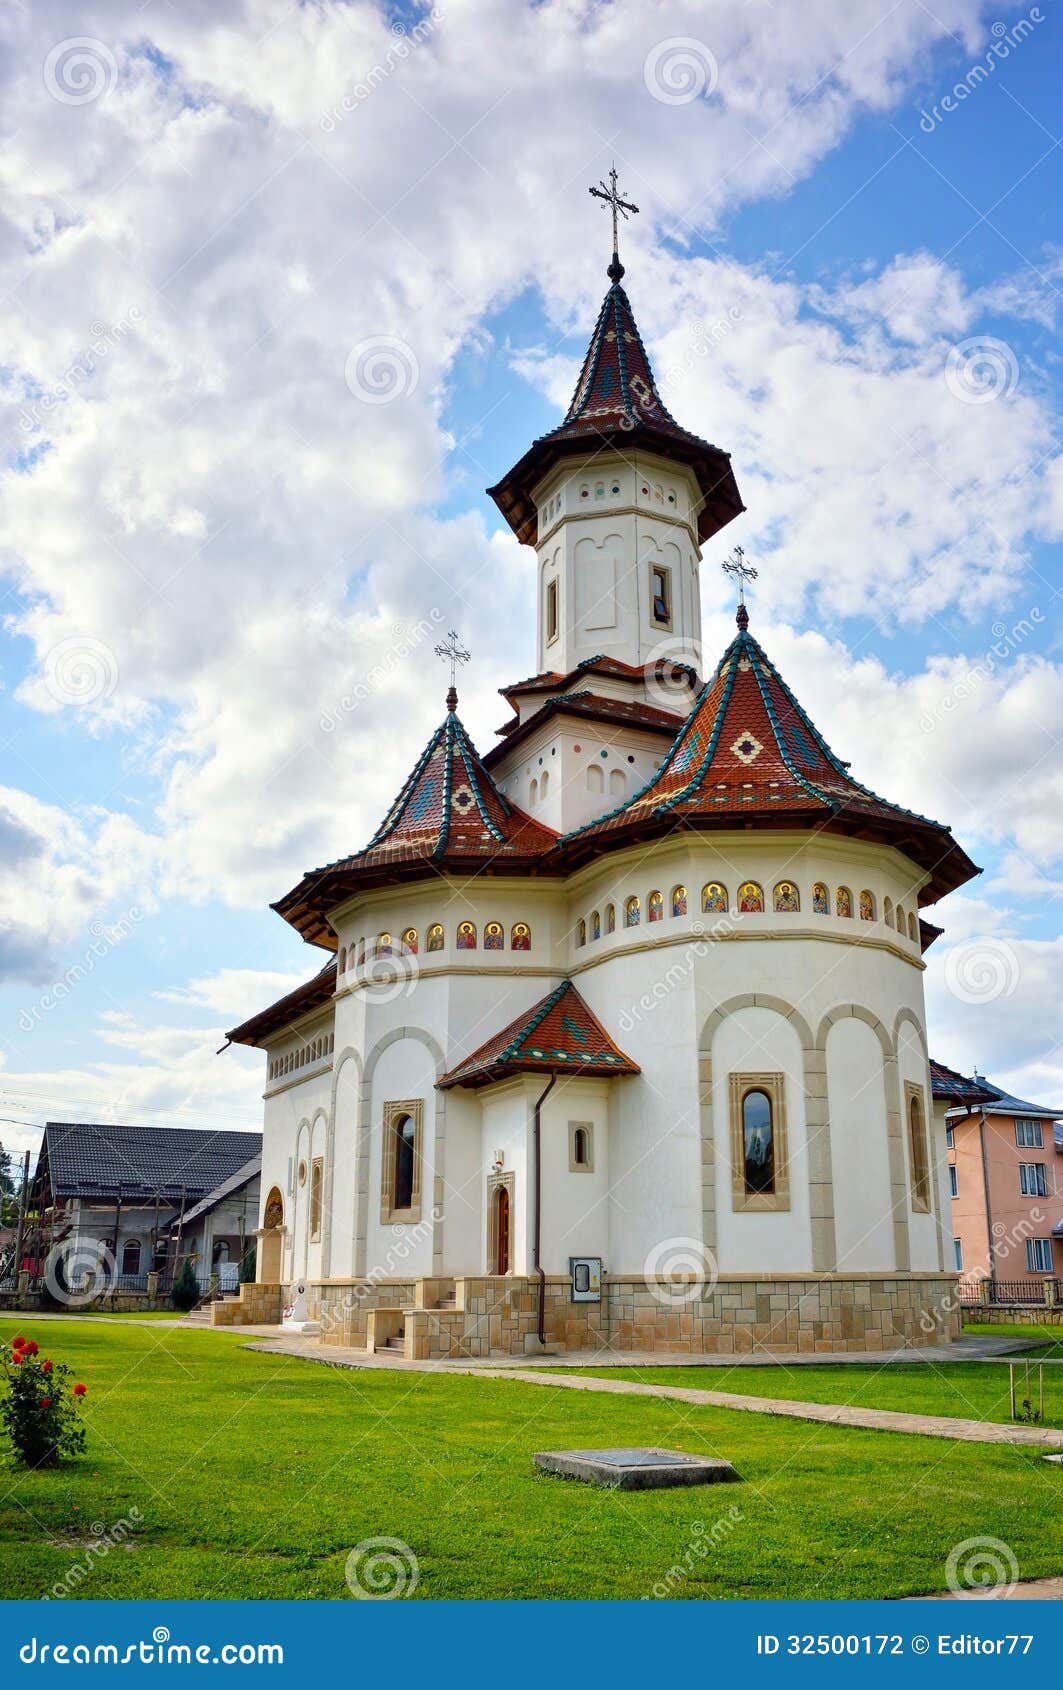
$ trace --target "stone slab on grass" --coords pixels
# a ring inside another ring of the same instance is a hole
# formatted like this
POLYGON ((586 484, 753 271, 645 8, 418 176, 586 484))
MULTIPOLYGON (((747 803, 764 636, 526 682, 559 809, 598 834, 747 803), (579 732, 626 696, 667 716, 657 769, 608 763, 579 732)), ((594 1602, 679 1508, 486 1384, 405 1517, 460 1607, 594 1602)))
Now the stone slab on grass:
POLYGON ((739 1475, 726 1460, 690 1455, 683 1452, 647 1447, 539 1452, 534 1457, 535 1465, 542 1471, 622 1490, 651 1489, 738 1481, 739 1475))

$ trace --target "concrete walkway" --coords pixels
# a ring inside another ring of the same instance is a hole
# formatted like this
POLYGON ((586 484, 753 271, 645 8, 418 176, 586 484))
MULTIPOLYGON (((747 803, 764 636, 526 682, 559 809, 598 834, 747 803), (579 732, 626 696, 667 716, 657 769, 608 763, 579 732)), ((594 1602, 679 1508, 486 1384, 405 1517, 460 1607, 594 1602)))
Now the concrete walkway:
POLYGON ((518 1382, 535 1386, 629 1396, 641 1396, 869 1430, 880 1430, 959 1441, 1016 1445, 1063 1451, 1063 1430, 834 1404, 823 1404, 684 1387, 606 1379, 581 1374, 499 1367, 484 1363, 454 1362, 418 1362, 321 1345, 305 1338, 274 1338, 247 1346, 266 1353, 288 1355, 336 1367, 354 1369, 378 1369, 431 1374, 447 1373, 518 1382))
POLYGON ((1024 1582, 1009 1586, 989 1586, 982 1592, 972 1590, 959 1594, 949 1591, 904 1599, 911 1601, 974 1600, 1041 1600, 1058 1601, 1063 1600, 1063 1577, 1051 1577, 1041 1580, 1024 1582))

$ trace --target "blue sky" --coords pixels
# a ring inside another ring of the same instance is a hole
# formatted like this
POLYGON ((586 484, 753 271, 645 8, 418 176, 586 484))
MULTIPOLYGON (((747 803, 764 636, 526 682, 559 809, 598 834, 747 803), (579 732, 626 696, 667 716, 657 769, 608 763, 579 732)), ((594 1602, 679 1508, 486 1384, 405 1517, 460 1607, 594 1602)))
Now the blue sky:
POLYGON ((755 628, 835 748, 873 788, 951 823, 986 874, 937 913, 947 931, 926 979, 935 1053, 1054 1103, 1063 1093, 1055 1004, 1062 981, 1059 599, 1063 496, 1058 339, 1063 280, 1058 102, 1063 26, 1054 10, 823 3, 799 20, 762 5, 531 7, 493 0, 475 24, 458 9, 398 56, 388 15, 363 4, 298 8, 262 0, 180 9, 98 4, 91 19, 58 0, 12 19, 5 101, 13 146, 0 263, 5 298, 2 681, 0 1113, 0 1141, 29 1144, 48 1115, 255 1125, 262 1059, 241 1051, 214 1058, 223 1029, 318 967, 313 953, 266 908, 308 867, 364 842, 440 714, 445 677, 420 656, 328 735, 320 716, 430 609, 473 645, 462 710, 482 749, 504 713, 494 689, 535 666, 529 566, 483 493, 565 404, 605 283, 609 225, 586 191, 613 159, 643 214, 623 232, 627 288, 676 415, 732 452, 749 512, 706 553, 707 658, 723 649, 732 608, 714 567, 738 539, 758 564, 755 628), (381 335, 407 362, 394 404, 361 403, 344 355, 381 335), (678 37, 705 85, 684 100, 660 100, 648 66, 678 37), (58 48, 86 34, 96 43, 93 97, 71 100, 58 48), (717 349, 691 356, 698 329, 734 308, 737 327, 717 349), (1006 60, 971 79, 995 41, 1023 21, 1006 60), (350 108, 330 130, 321 119, 346 93, 350 108))

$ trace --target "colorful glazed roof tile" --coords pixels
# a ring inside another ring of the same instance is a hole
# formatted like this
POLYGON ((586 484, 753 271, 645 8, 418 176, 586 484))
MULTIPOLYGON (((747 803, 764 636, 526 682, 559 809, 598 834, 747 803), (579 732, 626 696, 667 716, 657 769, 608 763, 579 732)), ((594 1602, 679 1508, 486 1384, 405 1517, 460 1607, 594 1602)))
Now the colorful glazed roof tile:
POLYGON ((644 665, 635 665, 601 654, 583 660, 567 673, 548 671, 499 689, 500 693, 509 702, 534 694, 558 692, 589 675, 597 675, 641 685, 660 680, 663 674, 673 677, 683 674, 696 686, 700 680, 693 666, 672 659, 655 661, 644 665))
POLYGON ((601 447, 622 445, 626 457, 639 445, 688 464, 694 472, 703 498, 697 524, 702 543, 744 509, 727 453, 690 433, 675 421, 663 403, 627 294, 617 279, 605 296, 568 412, 559 426, 538 439, 510 472, 489 493, 522 543, 534 542, 537 518, 531 491, 557 459, 601 447))
POLYGON ((943 825, 892 804, 862 786, 832 752, 748 629, 748 617, 743 606, 738 614, 739 630, 712 679, 706 683, 664 762, 650 781, 621 806, 562 838, 566 859, 576 858, 610 836, 677 826, 811 825, 895 842, 932 876, 924 901, 932 902, 979 872, 943 825))
POLYGON ((504 741, 485 754, 484 764, 489 769, 512 751, 513 747, 536 731, 549 719, 558 715, 573 715, 598 722, 645 729, 653 733, 666 735, 668 740, 673 738, 682 720, 680 715, 648 704, 640 700, 625 700, 610 698, 587 691, 579 691, 552 697, 523 722, 517 716, 498 730, 504 741))
POLYGON ((617 1047, 570 980, 565 980, 545 997, 449 1071, 437 1084, 442 1088, 486 1085, 520 1072, 570 1074, 576 1077, 614 1077, 640 1074, 640 1068, 617 1047))
POLYGON ((931 1058, 930 1067, 933 1099, 953 1105, 977 1104, 983 1101, 990 1102, 996 1095, 976 1078, 969 1078, 931 1058))
POLYGON ((300 883, 272 907, 313 942, 335 947, 335 936, 326 921, 328 912, 364 885, 422 874, 427 867, 465 872, 511 872, 514 867, 531 867, 555 849, 559 835, 510 803, 498 790, 455 711, 456 696, 445 718, 428 743, 376 833, 362 851, 306 873, 300 883))

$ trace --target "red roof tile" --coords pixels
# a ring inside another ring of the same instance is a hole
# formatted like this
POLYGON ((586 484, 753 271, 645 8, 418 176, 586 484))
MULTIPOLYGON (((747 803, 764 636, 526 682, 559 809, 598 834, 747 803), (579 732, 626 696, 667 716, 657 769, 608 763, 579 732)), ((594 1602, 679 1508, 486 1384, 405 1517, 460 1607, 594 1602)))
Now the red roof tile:
POLYGON ((640 1068, 617 1047, 570 980, 565 981, 448 1072, 437 1083, 442 1089, 458 1085, 477 1086, 492 1083, 517 1072, 564 1073, 579 1077, 610 1077, 640 1074, 640 1068))
POLYGON ((604 723, 646 729, 673 738, 683 719, 677 714, 637 700, 619 700, 584 691, 553 696, 523 722, 516 717, 499 729, 504 741, 485 753, 484 766, 491 769, 517 745, 549 719, 558 715, 571 715, 604 723))

